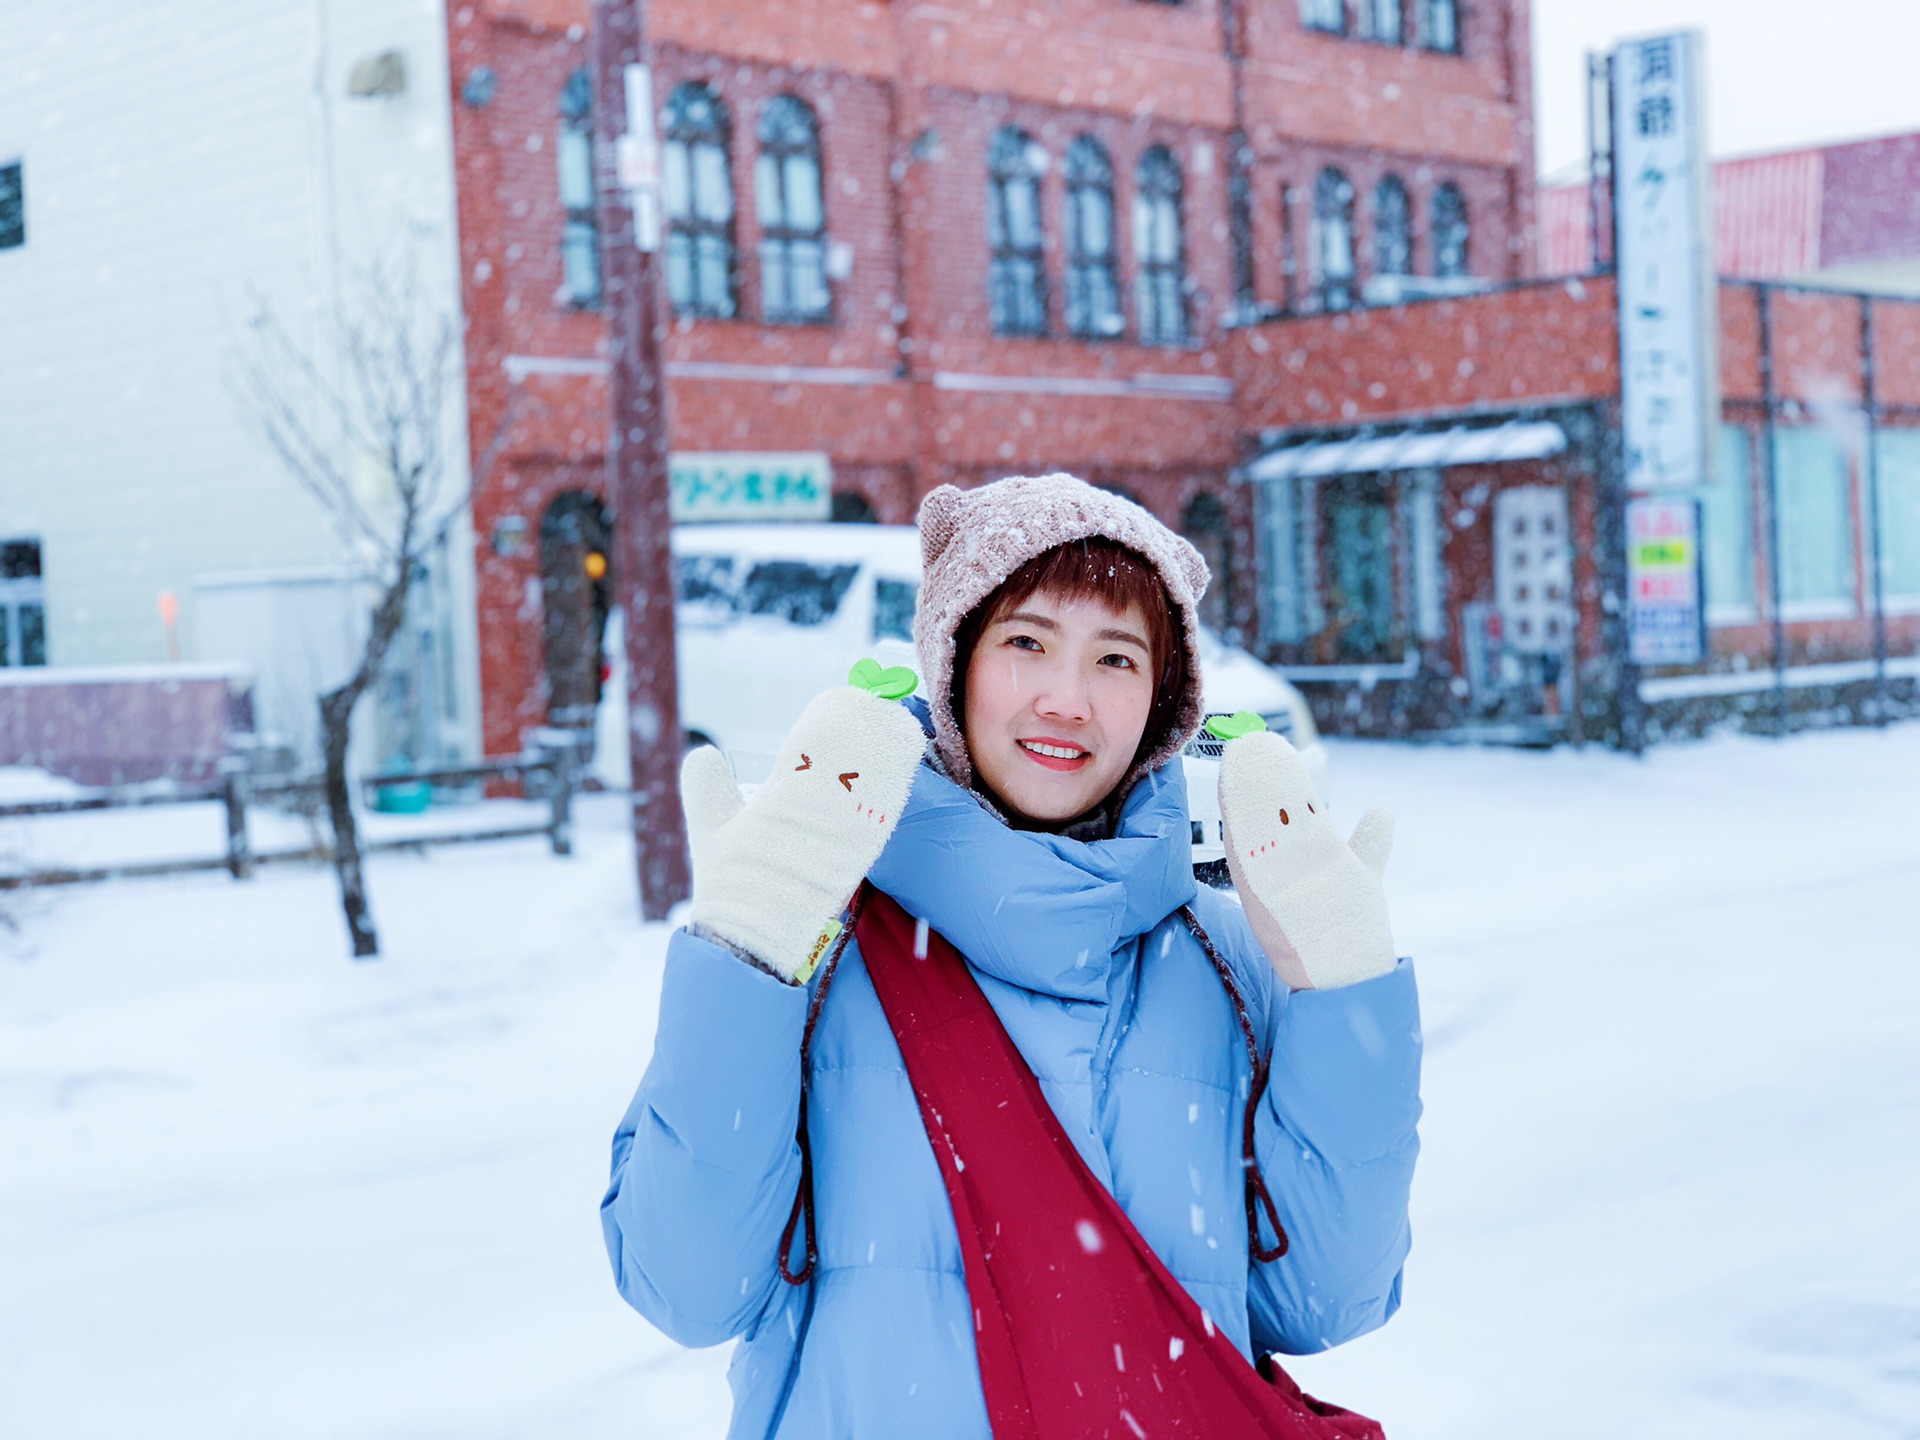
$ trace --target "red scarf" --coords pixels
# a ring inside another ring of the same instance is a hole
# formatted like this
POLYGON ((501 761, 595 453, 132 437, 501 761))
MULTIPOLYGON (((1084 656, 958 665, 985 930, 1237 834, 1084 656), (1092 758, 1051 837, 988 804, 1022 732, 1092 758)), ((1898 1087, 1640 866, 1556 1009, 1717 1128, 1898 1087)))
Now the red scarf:
POLYGON ((1306 1396, 1276 1364, 1256 1370, 1173 1276, 1074 1147, 963 958, 948 942, 920 928, 889 896, 869 891, 855 927, 862 957, 901 1050, 952 1206, 974 1312, 979 1368, 995 1440, 1141 1440, 1185 1436, 1225 1440, 1385 1440, 1378 1423, 1306 1396))

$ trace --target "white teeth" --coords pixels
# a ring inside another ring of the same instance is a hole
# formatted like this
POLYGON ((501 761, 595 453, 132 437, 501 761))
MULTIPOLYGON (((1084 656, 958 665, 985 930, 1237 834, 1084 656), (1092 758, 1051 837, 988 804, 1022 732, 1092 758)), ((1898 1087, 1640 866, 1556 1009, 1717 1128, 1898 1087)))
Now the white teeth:
POLYGON ((1035 753, 1052 758, 1077 759, 1090 753, 1076 748, 1063 747, 1044 744, 1039 742, 1021 741, 1023 747, 1035 753))

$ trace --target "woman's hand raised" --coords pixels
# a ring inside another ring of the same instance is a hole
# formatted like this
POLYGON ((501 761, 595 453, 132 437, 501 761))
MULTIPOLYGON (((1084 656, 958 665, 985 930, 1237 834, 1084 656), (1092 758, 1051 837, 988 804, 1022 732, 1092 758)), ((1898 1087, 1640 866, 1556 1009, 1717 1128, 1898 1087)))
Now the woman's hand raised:
POLYGON ((693 866, 691 919, 789 980, 803 984, 837 933, 837 919, 882 851, 903 809, 926 742, 919 722, 904 706, 881 695, 898 693, 898 687, 848 685, 816 696, 788 734, 768 780, 750 800, 743 800, 723 756, 710 746, 695 750, 684 760, 681 781, 693 866))
POLYGON ((1219 787, 1229 869, 1255 935, 1280 976, 1294 989, 1332 989, 1391 972, 1397 962, 1381 878, 1392 842, 1392 814, 1379 808, 1363 814, 1349 841, 1342 841, 1295 748, 1281 736, 1262 731, 1231 739, 1223 754, 1219 787))

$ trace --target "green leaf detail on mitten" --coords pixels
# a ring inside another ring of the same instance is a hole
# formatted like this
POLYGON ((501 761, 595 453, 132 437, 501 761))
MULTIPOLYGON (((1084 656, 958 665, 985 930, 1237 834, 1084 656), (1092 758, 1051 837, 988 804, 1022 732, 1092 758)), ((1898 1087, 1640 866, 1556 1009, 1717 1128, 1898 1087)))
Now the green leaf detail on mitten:
POLYGON ((884 668, 874 658, 863 658, 852 667, 848 677, 848 684, 866 690, 885 700, 899 700, 910 696, 918 686, 916 673, 910 667, 900 666, 884 668))
POLYGON ((1207 719, 1204 727, 1210 734, 1223 741, 1230 741, 1245 735, 1264 731, 1268 728, 1265 720, 1254 712, 1243 710, 1230 715, 1216 715, 1207 719))

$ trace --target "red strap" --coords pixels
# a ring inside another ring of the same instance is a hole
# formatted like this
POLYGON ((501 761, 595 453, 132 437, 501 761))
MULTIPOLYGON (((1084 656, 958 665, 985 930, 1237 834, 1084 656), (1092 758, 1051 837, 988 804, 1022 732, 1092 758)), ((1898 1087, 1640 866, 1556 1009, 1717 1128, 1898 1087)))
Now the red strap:
POLYGON ((1275 1366, 1270 1379, 1252 1367, 1176 1280, 1072 1145, 1032 1073, 957 950, 922 929, 890 898, 875 892, 857 921, 861 953, 901 1050, 952 1206, 973 1310, 981 1378, 995 1440, 1075 1440, 1090 1435, 1204 1437, 1208 1440, 1383 1440, 1378 1424, 1306 1397, 1275 1366))

